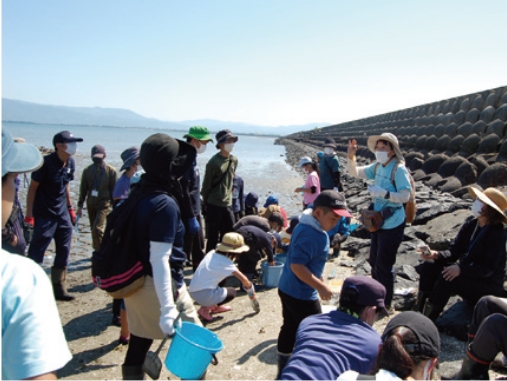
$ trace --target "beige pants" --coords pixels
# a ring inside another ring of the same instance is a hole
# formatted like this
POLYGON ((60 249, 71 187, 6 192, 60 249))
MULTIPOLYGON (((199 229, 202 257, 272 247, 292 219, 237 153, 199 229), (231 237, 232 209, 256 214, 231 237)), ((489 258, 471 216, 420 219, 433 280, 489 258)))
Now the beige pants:
MULTIPOLYGON (((143 285, 136 293, 124 299, 129 327, 130 332, 136 336, 151 339, 163 339, 164 335, 159 326, 160 314, 160 304, 155 289, 153 277, 147 276, 143 285)), ((182 320, 202 326, 200 320, 194 307, 193 301, 188 293, 185 283, 178 291, 179 295, 175 303, 178 311, 181 313, 182 320)))

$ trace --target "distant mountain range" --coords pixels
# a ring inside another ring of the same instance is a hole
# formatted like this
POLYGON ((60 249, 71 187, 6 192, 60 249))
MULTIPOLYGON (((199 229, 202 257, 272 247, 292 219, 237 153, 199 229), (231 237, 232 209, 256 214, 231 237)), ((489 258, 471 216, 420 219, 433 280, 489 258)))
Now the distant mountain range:
POLYGON ((236 133, 282 136, 301 131, 307 131, 319 127, 327 126, 332 123, 315 123, 299 125, 281 126, 262 126, 238 122, 227 122, 208 119, 173 122, 144 117, 130 110, 124 109, 93 107, 73 107, 46 105, 10 99, 2 98, 2 121, 58 125, 80 125, 126 127, 140 127, 166 129, 177 131, 186 131, 190 126, 199 125, 207 127, 212 133, 227 128, 236 133))

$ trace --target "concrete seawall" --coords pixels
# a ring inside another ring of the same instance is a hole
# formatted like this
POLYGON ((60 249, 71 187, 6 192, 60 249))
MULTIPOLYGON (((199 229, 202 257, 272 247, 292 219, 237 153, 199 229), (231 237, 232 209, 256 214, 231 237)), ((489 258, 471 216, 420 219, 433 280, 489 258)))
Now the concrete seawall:
POLYGON ((435 102, 358 120, 289 135, 285 139, 320 148, 326 138, 331 137, 336 140, 339 152, 346 152, 348 140, 355 138, 359 144, 358 156, 366 161, 374 159, 374 155, 366 147, 367 137, 390 131, 398 137, 407 165, 416 180, 420 180, 433 188, 459 196, 466 192, 464 187, 475 184, 482 188, 493 186, 507 185, 507 86, 497 88, 435 102))

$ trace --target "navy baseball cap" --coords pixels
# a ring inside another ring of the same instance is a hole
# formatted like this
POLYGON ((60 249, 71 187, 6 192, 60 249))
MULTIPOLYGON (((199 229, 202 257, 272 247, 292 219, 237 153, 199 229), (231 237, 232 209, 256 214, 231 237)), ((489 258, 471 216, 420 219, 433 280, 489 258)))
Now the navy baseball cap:
POLYGON ((75 137, 73 134, 68 131, 62 131, 58 133, 53 137, 53 146, 57 143, 64 143, 79 142, 83 142, 82 138, 75 137))
POLYGON ((345 198, 342 194, 333 190, 327 190, 321 192, 313 202, 313 208, 322 207, 327 207, 333 210, 333 212, 339 216, 344 217, 353 217, 347 209, 347 206, 345 198))
POLYGON ((342 287, 342 291, 348 288, 352 288, 358 290, 358 295, 357 304, 363 306, 373 306, 377 307, 377 312, 383 312, 387 315, 389 315, 385 307, 385 302, 386 290, 384 286, 376 280, 366 276, 352 276, 345 279, 342 287))

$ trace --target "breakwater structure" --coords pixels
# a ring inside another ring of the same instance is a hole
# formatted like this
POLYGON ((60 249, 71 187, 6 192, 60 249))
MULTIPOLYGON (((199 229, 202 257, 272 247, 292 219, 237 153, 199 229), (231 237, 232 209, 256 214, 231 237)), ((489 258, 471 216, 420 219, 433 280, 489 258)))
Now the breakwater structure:
POLYGON ((321 148, 326 138, 333 137, 337 143, 338 152, 346 152, 349 139, 356 139, 359 146, 357 154, 359 158, 374 160, 374 156, 367 147, 366 143, 369 136, 389 132, 397 135, 408 168, 416 179, 433 188, 459 197, 466 192, 466 187, 475 184, 482 188, 507 185, 507 86, 474 93, 348 122, 296 133, 283 137, 285 139, 321 148))

